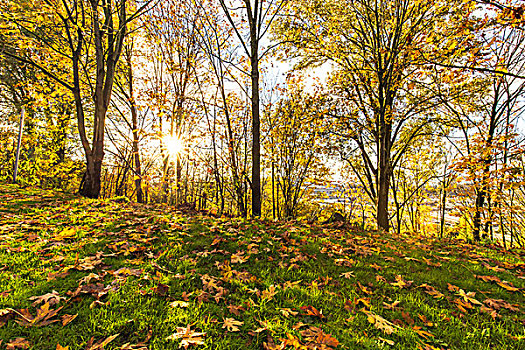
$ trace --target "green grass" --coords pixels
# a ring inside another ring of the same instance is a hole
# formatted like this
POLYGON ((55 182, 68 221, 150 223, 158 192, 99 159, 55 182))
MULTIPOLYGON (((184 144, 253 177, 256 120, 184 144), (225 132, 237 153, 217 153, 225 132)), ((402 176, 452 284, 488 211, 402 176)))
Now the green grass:
POLYGON ((455 241, 351 231, 334 227, 307 226, 294 223, 232 219, 216 219, 198 215, 186 215, 168 207, 82 199, 69 195, 0 184, 0 311, 0 349, 4 349, 18 338, 24 338, 32 349, 57 349, 57 344, 70 349, 87 349, 111 336, 118 334, 104 349, 177 349, 182 339, 168 339, 181 327, 204 333, 203 344, 189 346, 200 349, 262 349, 287 344, 286 348, 353 349, 525 349, 525 298, 523 286, 525 267, 522 254, 455 241), (48 309, 60 309, 47 325, 36 324, 24 325, 22 315, 35 315, 44 302, 34 306, 31 297, 44 295, 54 291, 62 298, 48 309), (241 322, 238 331, 228 331, 223 325, 229 317, 241 322), (506 283, 486 282, 474 275, 495 276, 506 283), (436 298, 424 291, 423 284, 429 285, 443 295, 436 298), (62 325, 63 315, 78 315, 69 324, 62 325), (507 301, 507 309, 489 300, 507 301), (186 305, 170 306, 173 301, 186 301, 186 305), (457 302, 470 292, 463 301, 470 299, 466 306, 457 302), (517 286, 518 291, 509 291, 502 286, 517 286))

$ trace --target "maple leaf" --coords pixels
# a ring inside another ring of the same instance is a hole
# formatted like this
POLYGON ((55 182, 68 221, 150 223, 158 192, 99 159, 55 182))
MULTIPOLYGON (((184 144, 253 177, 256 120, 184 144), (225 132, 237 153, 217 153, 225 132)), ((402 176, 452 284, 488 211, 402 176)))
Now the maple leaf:
POLYGON ((65 326, 74 320, 78 315, 79 314, 72 315, 68 314, 64 314, 66 315, 61 316, 61 320, 62 326, 65 326))
POLYGON ((311 306, 303 306, 299 308, 303 311, 303 315, 308 316, 314 316, 319 318, 322 319, 325 317, 322 313, 322 309, 318 311, 315 307, 311 306))
POLYGON ((92 337, 88 342, 85 350, 103 350, 105 346, 119 336, 119 334, 116 334, 109 337, 94 344, 93 345, 94 338, 92 337))
POLYGON ((20 338, 15 338, 15 339, 11 341, 6 344, 6 350, 14 350, 18 348, 19 349, 27 349, 31 347, 31 343, 27 340, 25 338, 21 338, 19 337, 20 338))
POLYGON ((228 331, 235 332, 239 331, 239 328, 236 326, 241 326, 245 323, 244 322, 238 321, 233 318, 225 318, 224 321, 222 328, 226 328, 228 331))
POLYGON ((453 292, 457 292, 461 289, 460 288, 456 286, 449 283, 447 283, 447 287, 449 291, 453 292))
POLYGON ((402 289, 411 285, 412 285, 413 281, 405 281, 401 275, 396 275, 395 280, 397 281, 390 284, 393 286, 396 286, 402 289))
POLYGON ((501 317, 500 316, 497 312, 497 311, 491 308, 487 307, 484 305, 483 304, 480 308, 480 312, 484 313, 488 313, 492 318, 494 321, 497 317, 501 317))
POLYGON ((397 307, 400 303, 400 301, 397 301, 397 300, 390 304, 383 302, 383 305, 385 309, 394 310, 399 308, 397 307))
POLYGON ((277 293, 274 285, 271 285, 270 287, 262 292, 262 299, 264 299, 271 300, 277 293))
POLYGON ((293 309, 287 308, 282 308, 278 310, 283 314, 284 317, 288 318, 290 316, 295 316, 299 313, 296 311, 291 310, 293 309))
POLYGON ((338 340, 331 335, 326 333, 321 329, 313 326, 309 328, 300 332, 301 336, 303 336, 307 342, 306 347, 309 349, 324 349, 328 350, 336 347, 340 344, 338 340))
POLYGON ((513 286, 510 282, 504 281, 500 281, 502 282, 497 282, 498 285, 511 292, 515 292, 520 290, 520 288, 517 288, 513 286))
POLYGON ((91 270, 102 263, 102 259, 101 258, 103 254, 103 252, 96 252, 98 253, 94 256, 89 256, 79 260, 79 261, 75 263, 75 268, 79 270, 91 270))
POLYGON ((434 335, 429 332, 422 329, 421 327, 417 326, 413 326, 412 329, 419 335, 426 339, 428 339, 428 337, 434 337, 434 335))
POLYGON ((417 287, 419 288, 423 288, 427 294, 431 295, 435 298, 440 298, 444 297, 444 295, 433 287, 427 284, 423 284, 417 287))
POLYGON ((191 325, 187 325, 187 327, 177 327, 177 332, 171 335, 166 338, 168 340, 172 340, 181 339, 181 344, 180 342, 179 347, 183 347, 186 349, 191 345, 200 345, 204 344, 203 337, 207 334, 204 332, 195 332, 191 330, 191 325))
POLYGON ((481 305, 481 302, 474 298, 476 293, 475 292, 471 292, 465 293, 466 292, 462 289, 460 289, 457 293, 465 302, 469 302, 476 305, 481 305))
POLYGON ((475 278, 480 279, 486 282, 499 282, 501 281, 498 277, 494 276, 488 276, 474 275, 475 278))
POLYGON ((35 306, 43 302, 44 303, 49 303, 50 306, 52 306, 59 303, 61 299, 62 300, 66 300, 66 298, 64 297, 60 297, 59 293, 54 290, 50 293, 48 293, 44 295, 38 296, 33 296, 28 299, 30 300, 34 300, 34 302, 31 306, 35 306))
POLYGON ((498 310, 502 308, 509 309, 507 310, 514 311, 518 311, 519 309, 517 305, 512 305, 505 301, 501 299, 488 299, 484 300, 485 305, 486 304, 491 308, 498 310))
POLYGON ((454 299, 453 302, 458 308, 458 309, 464 313, 467 313, 467 309, 473 309, 473 307, 471 303, 467 301, 465 301, 461 299, 454 299))
POLYGON ((59 320, 50 320, 63 308, 61 307, 55 310, 51 310, 49 303, 46 303, 36 310, 37 312, 36 316, 32 316, 27 309, 22 309, 17 312, 18 316, 21 316, 15 321, 24 326, 45 326, 58 321, 59 320))
POLYGON ((170 307, 177 308, 177 307, 184 308, 188 307, 189 305, 189 303, 185 301, 174 301, 170 303, 170 307))
POLYGON ((341 273, 340 276, 341 277, 348 278, 346 279, 354 278, 356 277, 352 271, 348 271, 348 272, 341 273))
POLYGON ((292 288, 298 285, 299 285, 302 280, 300 280, 293 282, 289 281, 285 281, 283 284, 283 290, 287 290, 288 288, 292 288))
POLYGON ((248 257, 245 257, 243 252, 238 252, 240 251, 236 252, 238 253, 232 254, 231 259, 231 263, 233 264, 237 263, 241 263, 241 264, 247 261, 248 259, 248 257))
POLYGON ((240 310, 245 311, 247 310, 240 306, 231 305, 228 305, 227 307, 230 313, 231 313, 237 316, 240 316, 240 310))
POLYGON ((357 282, 358 286, 359 289, 363 292, 369 295, 373 294, 372 290, 369 288, 365 286, 364 286, 359 282, 357 282))
POLYGON ((59 344, 57 344, 56 349, 57 350, 69 350, 69 346, 64 347, 59 344))
POLYGON ((396 328, 397 326, 380 316, 370 311, 364 309, 360 310, 367 315, 367 320, 372 324, 378 329, 386 333, 387 334, 391 334, 395 332, 396 332, 396 328))

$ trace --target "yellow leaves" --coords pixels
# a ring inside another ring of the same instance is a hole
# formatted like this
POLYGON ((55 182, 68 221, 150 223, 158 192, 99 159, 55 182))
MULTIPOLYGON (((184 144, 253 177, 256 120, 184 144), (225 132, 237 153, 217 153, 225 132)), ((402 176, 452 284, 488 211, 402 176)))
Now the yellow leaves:
POLYGON ((238 252, 234 254, 232 254, 231 259, 231 263, 233 264, 237 263, 241 263, 241 264, 247 261, 248 259, 248 257, 244 256, 244 252, 238 252))
POLYGON ((226 328, 227 330, 231 332, 235 332, 239 331, 239 330, 238 326, 242 326, 244 323, 245 322, 238 321, 233 318, 225 318, 224 321, 222 328, 226 328))
POLYGON ((187 327, 177 327, 177 332, 167 337, 166 340, 174 340, 181 339, 179 347, 183 347, 186 349, 191 345, 200 345, 204 344, 203 336, 207 334, 204 332, 195 332, 191 329, 191 325, 188 324, 187 327))
POLYGON ((62 231, 55 236, 55 240, 59 240, 58 241, 76 237, 76 231, 74 227, 70 227, 62 231))
POLYGON ((179 307, 180 308, 185 308, 189 306, 189 303, 185 301, 174 301, 170 303, 170 307, 175 308, 179 307))
POLYGON ((367 315, 367 319, 369 323, 373 324, 376 328, 382 331, 387 334, 391 334, 396 332, 396 328, 398 328, 399 327, 395 325, 389 321, 378 315, 370 311, 364 309, 360 310, 367 315))

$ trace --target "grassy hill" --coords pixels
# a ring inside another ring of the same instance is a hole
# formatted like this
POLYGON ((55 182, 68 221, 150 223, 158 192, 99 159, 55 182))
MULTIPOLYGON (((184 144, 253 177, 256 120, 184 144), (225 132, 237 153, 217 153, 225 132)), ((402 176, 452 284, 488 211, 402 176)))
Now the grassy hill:
POLYGON ((284 222, 219 219, 179 212, 170 207, 142 205, 120 201, 86 200, 69 195, 0 184, 0 349, 169 349, 181 347, 200 349, 525 349, 525 287, 525 267, 523 252, 471 245, 461 241, 446 241, 414 236, 399 236, 369 232, 356 232, 346 228, 313 226, 284 222))

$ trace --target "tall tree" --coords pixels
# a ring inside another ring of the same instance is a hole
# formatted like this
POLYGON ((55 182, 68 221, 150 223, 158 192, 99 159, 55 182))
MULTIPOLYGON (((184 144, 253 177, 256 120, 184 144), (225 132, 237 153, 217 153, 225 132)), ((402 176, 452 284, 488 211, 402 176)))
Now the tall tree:
POLYGON ((249 72, 245 72, 250 76, 251 84, 250 100, 251 104, 252 128, 252 168, 251 175, 252 205, 252 216, 258 217, 261 216, 261 166, 260 109, 260 61, 269 50, 261 45, 262 40, 268 31, 273 21, 288 0, 244 0, 240 1, 230 0, 218 0, 224 12, 239 41, 243 51, 249 61, 249 72), (244 26, 247 21, 248 27, 244 26))
POLYGON ((340 103, 339 119, 341 120, 343 140, 351 140, 350 150, 360 152, 361 164, 355 167, 363 186, 372 200, 376 203, 376 219, 378 228, 389 231, 389 195, 393 170, 399 163, 403 154, 412 142, 425 132, 424 126, 432 120, 432 115, 428 112, 436 102, 435 96, 427 87, 429 76, 421 52, 428 49, 433 42, 436 50, 452 43, 435 28, 446 25, 471 8, 460 1, 359 0, 350 2, 296 0, 291 2, 291 15, 281 21, 277 34, 288 42, 287 57, 300 58, 298 68, 330 62, 334 70, 331 82, 340 103))

